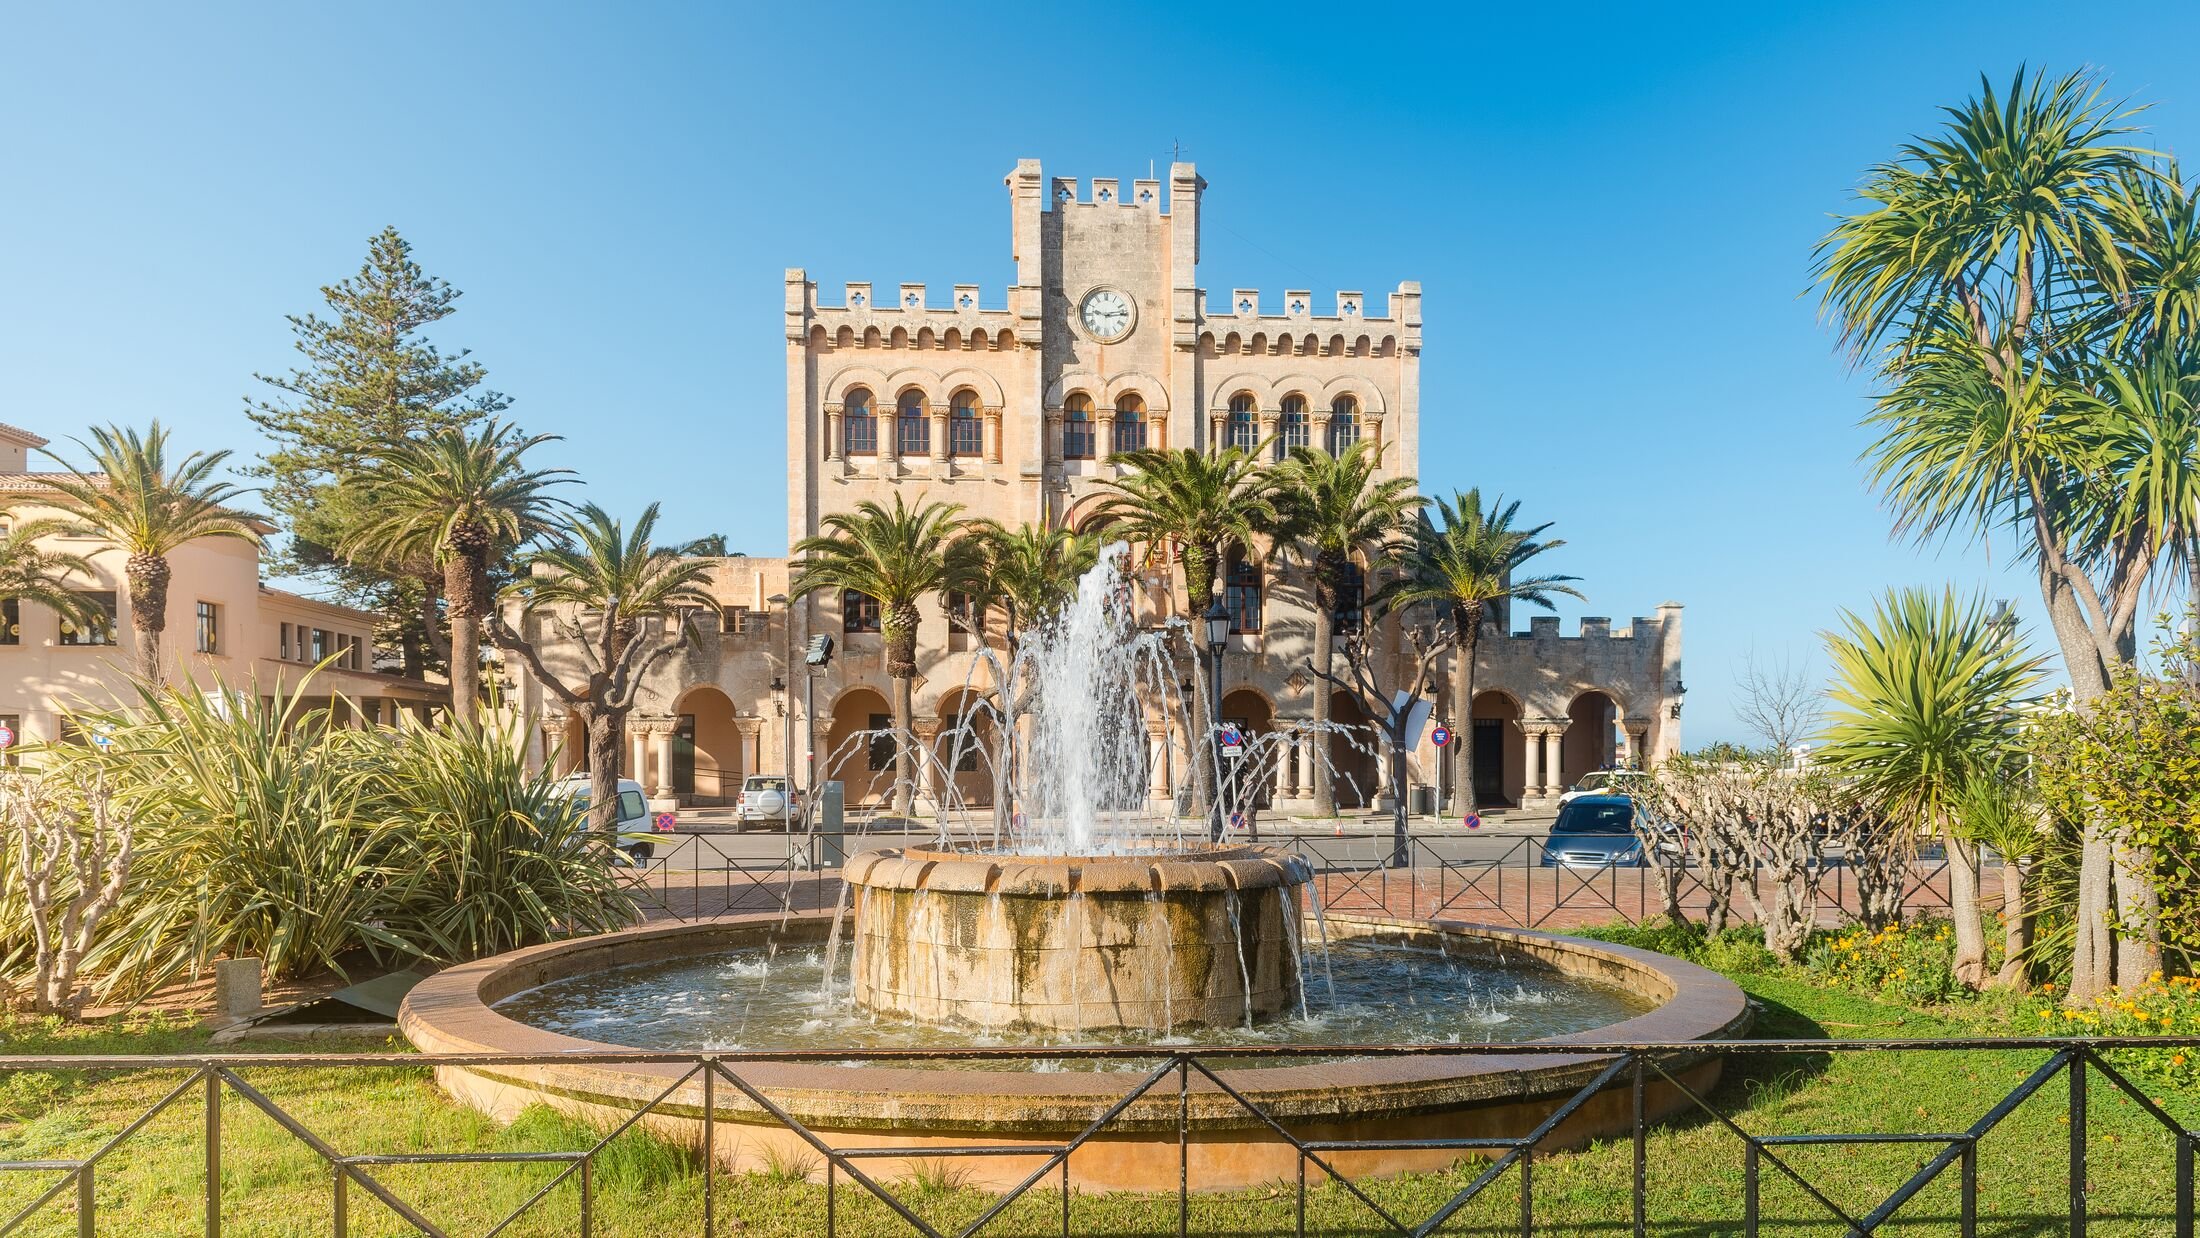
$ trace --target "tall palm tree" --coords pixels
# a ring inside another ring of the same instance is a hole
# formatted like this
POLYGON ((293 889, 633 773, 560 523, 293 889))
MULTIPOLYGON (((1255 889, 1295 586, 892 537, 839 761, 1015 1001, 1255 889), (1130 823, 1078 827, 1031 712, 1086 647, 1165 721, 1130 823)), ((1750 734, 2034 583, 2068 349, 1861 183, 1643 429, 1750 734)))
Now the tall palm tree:
MULTIPOLYGON (((2134 143, 2133 110, 2105 97, 2096 79, 2080 72, 2054 79, 2020 69, 2004 93, 1983 81, 1979 95, 1949 110, 1941 133, 1913 140, 1868 174, 1859 193, 1865 209, 1839 219, 1818 247, 1816 265, 1825 308, 1859 361, 1871 361, 1889 384, 1873 417, 1881 433, 1866 462, 1896 513, 1897 528, 1927 537, 2012 526, 2029 541, 2048 613, 2080 708, 2107 691, 2116 668, 2132 660, 2142 587, 2155 560, 2140 512, 2105 524, 2082 479, 2097 437, 2084 431, 2084 374, 2134 328, 2160 342, 2189 341, 2197 325, 2184 291, 2197 250, 2188 229, 2147 227, 2147 181, 2162 173, 2134 143)), ((2118 978, 2118 946, 2111 929, 2114 849, 2103 822, 2088 820, 2083 848, 2071 1000, 2087 1001, 2118 978)))
POLYGON ((1892 591, 1879 601, 1870 620, 1844 611, 1843 630, 1823 636, 1834 670, 1824 745, 1812 758, 1832 771, 1846 774, 1899 821, 1945 840, 1950 863, 1951 906, 1956 937, 1955 979, 1973 989, 1986 984, 1986 947, 1978 907, 1978 857, 1975 844, 1957 828, 1968 789, 1980 779, 2003 776, 2013 756, 2021 707, 2034 697, 2043 679, 2042 665, 2002 617, 1992 614, 1981 599, 1959 600, 1952 589, 1935 596, 1921 588, 1892 591))
MULTIPOLYGON (((1133 471, 1099 482, 1109 493, 1094 509, 1093 524, 1144 547, 1147 562, 1166 563, 1173 552, 1183 565, 1184 617, 1196 627, 1214 604, 1217 575, 1232 550, 1249 553, 1258 540, 1274 528, 1273 478, 1262 462, 1270 443, 1265 442, 1250 450, 1227 446, 1211 453, 1192 448, 1153 448, 1113 454, 1108 462, 1133 471)), ((1192 791, 1196 801, 1211 804, 1215 769, 1209 760, 1191 759, 1192 791)), ((1196 752, 1204 741, 1186 734, 1186 752, 1196 752)), ((1219 716, 1220 701, 1208 702, 1210 716, 1219 716)), ((1208 677, 1195 674, 1194 681, 1204 685, 1208 677)))
POLYGON ((557 435, 525 435, 514 425, 492 420, 471 431, 458 426, 390 444, 370 464, 360 483, 360 506, 365 514, 337 548, 347 557, 366 562, 427 558, 441 565, 451 652, 450 664, 453 712, 462 723, 475 720, 479 701, 481 623, 491 608, 489 573, 492 563, 548 530, 555 505, 547 487, 570 480, 571 470, 529 468, 525 453, 557 435))
POLYGON ((213 477, 230 452, 194 452, 171 465, 168 458, 169 431, 155 419, 144 434, 117 425, 93 429, 91 443, 77 442, 90 456, 90 469, 82 469, 55 455, 67 474, 47 478, 69 520, 109 540, 126 553, 125 576, 140 675, 154 683, 163 678, 159 642, 165 629, 171 552, 199 538, 235 538, 257 543, 261 517, 233 507, 244 490, 213 477))
POLYGON ((995 521, 980 521, 972 529, 980 572, 974 592, 981 603, 1003 609, 1010 648, 1014 649, 1021 633, 1050 620, 1076 593, 1079 581, 1098 561, 1102 536, 1094 532, 1077 532, 1049 521, 1036 526, 1026 522, 1013 528, 995 521))
MULTIPOLYGON (((1374 558, 1386 552, 1426 501, 1415 493, 1415 479, 1402 477, 1380 478, 1380 448, 1361 441, 1337 456, 1300 447, 1274 471, 1275 494, 1273 503, 1279 517, 1276 539, 1280 546, 1302 548, 1311 562, 1315 599, 1313 664, 1317 671, 1312 716, 1317 734, 1326 734, 1331 717, 1331 694, 1328 676, 1334 672, 1336 621, 1347 570, 1360 567, 1363 592, 1374 558)), ((1333 773, 1328 760, 1315 760, 1314 766, 1314 814, 1319 817, 1335 816, 1333 773)))
POLYGON ((578 645, 584 662, 577 677, 555 673, 544 664, 534 641, 492 612, 489 630, 499 646, 521 655, 533 673, 585 726, 590 779, 590 829, 607 838, 616 826, 616 788, 628 719, 643 680, 658 662, 686 644, 689 612, 720 609, 707 584, 713 565, 651 540, 660 509, 651 503, 629 529, 592 502, 581 507, 551 542, 524 556, 524 572, 506 591, 520 606, 523 630, 531 618, 556 626, 555 641, 578 645), (650 622, 667 621, 668 639, 642 640, 650 622))
POLYGON ((1457 634, 1450 707, 1461 738, 1455 741, 1454 796, 1471 808, 1474 795, 1472 713, 1479 644, 1495 605, 1517 601, 1552 610, 1554 596, 1584 597, 1571 583, 1580 578, 1568 575, 1527 575, 1524 570, 1536 557, 1567 544, 1561 539, 1540 540, 1552 523, 1520 529, 1514 526, 1520 504, 1498 497, 1485 506, 1477 487, 1436 502, 1441 526, 1422 516, 1403 555, 1401 575, 1382 590, 1381 602, 1391 609, 1426 603, 1450 614, 1457 634))
POLYGON ((94 579, 94 567, 82 556, 40 547, 39 541, 68 533, 72 527, 65 521, 48 518, 11 523, 0 537, 0 599, 14 600, 18 606, 17 622, 22 602, 34 602, 53 610, 70 622, 83 627, 105 626, 111 619, 103 609, 69 586, 71 576, 94 579))
POLYGON ((919 602, 929 594, 973 590, 983 582, 979 543, 959 527, 960 504, 923 502, 912 508, 897 491, 890 507, 866 499, 851 511, 825 516, 822 534, 801 539, 794 548, 798 559, 788 595, 796 600, 825 588, 861 594, 878 603, 887 674, 893 681, 896 774, 893 811, 902 818, 911 815, 916 771, 912 722, 919 602))

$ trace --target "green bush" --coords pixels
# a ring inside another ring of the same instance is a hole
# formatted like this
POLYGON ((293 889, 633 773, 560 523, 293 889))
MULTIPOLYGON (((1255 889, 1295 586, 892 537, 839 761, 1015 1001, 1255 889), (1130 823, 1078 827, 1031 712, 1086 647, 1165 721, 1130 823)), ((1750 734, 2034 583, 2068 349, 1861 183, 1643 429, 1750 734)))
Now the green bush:
POLYGON ((1815 982, 1868 995, 1896 999, 1911 1005, 1946 1002, 1960 993, 1952 972, 1954 949, 1952 926, 1947 921, 1921 921, 1874 930, 1858 926, 1816 938, 1806 956, 1805 968, 1815 982))
MULTIPOLYGON (((587 839, 551 774, 525 769, 519 736, 488 725, 354 730, 294 694, 206 693, 189 686, 141 687, 139 703, 128 710, 76 719, 78 730, 107 737, 105 748, 63 743, 36 752, 37 763, 104 761, 120 798, 138 814, 137 853, 124 901, 107 920, 86 962, 98 992, 108 997, 141 995, 225 957, 261 957, 271 979, 284 980, 369 962, 452 961, 631 922, 634 912, 601 848, 587 839)), ((15 943, 26 937, 22 893, 0 876, 0 931, 15 943)))

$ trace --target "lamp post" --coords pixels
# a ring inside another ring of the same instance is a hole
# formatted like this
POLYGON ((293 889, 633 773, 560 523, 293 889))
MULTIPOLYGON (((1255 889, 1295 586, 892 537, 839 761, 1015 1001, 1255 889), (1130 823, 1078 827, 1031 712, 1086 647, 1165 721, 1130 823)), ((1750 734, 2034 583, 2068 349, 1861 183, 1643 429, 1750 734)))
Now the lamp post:
POLYGON ((1221 739, 1223 660, 1231 624, 1231 616, 1224 602, 1218 596, 1212 603, 1204 618, 1205 635, 1210 659, 1209 711, 1210 743, 1214 759, 1215 783, 1210 800, 1210 839, 1215 842, 1221 842, 1224 827, 1223 806, 1224 765, 1220 748, 1221 739))
POLYGON ((796 783, 793 776, 794 706, 786 681, 793 675, 793 614, 786 593, 774 593, 766 599, 767 604, 779 609, 782 629, 782 663, 784 677, 775 678, 772 687, 781 709, 783 738, 782 761, 786 790, 783 796, 783 831, 791 833, 791 804, 796 783))

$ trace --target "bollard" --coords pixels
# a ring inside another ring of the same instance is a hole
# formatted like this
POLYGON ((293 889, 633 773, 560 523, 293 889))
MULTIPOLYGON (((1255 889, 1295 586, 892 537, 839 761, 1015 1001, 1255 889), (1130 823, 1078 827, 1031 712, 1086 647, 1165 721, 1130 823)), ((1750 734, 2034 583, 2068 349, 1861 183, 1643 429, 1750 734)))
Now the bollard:
POLYGON ((820 802, 819 847, 818 868, 823 869, 838 869, 845 863, 844 784, 836 780, 822 783, 820 802))
POLYGON ((262 961, 256 958, 218 959, 214 964, 214 1002, 218 1014, 233 1019, 243 1019, 259 1013, 262 1008, 262 961))

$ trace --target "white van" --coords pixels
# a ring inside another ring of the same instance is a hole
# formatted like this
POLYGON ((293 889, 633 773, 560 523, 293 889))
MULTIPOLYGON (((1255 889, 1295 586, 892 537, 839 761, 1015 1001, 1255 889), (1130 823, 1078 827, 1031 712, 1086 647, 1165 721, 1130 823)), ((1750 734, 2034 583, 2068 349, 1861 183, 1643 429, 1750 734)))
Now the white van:
MULTIPOLYGON (((633 864, 647 863, 654 855, 653 820, 641 785, 635 780, 622 778, 617 781, 617 818, 613 827, 618 835, 618 849, 633 864)), ((579 773, 562 780, 558 785, 559 792, 573 799, 578 812, 585 818, 590 803, 591 781, 587 773, 579 773)))

